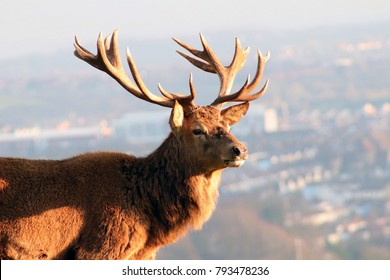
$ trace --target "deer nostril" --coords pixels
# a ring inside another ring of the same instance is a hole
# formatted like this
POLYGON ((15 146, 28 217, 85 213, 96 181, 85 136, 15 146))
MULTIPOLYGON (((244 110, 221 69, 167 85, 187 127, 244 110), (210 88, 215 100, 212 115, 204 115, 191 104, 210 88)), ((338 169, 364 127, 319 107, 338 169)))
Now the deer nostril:
POLYGON ((240 156, 241 152, 241 150, 239 148, 235 147, 233 147, 233 152, 235 156, 240 156))

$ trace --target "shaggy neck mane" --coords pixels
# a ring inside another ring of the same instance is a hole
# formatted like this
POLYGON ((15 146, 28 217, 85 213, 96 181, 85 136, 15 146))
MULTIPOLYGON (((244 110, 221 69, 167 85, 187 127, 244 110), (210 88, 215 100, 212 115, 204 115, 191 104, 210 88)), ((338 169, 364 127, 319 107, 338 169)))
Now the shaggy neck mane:
POLYGON ((218 194, 218 187, 221 175, 221 170, 210 172, 205 172, 205 168, 196 161, 196 157, 190 155, 190 151, 180 139, 178 139, 171 133, 158 149, 148 156, 144 158, 138 158, 133 162, 126 162, 122 163, 122 170, 125 174, 129 183, 127 187, 127 198, 131 204, 136 200, 145 202, 152 206, 144 215, 152 218, 150 225, 151 232, 155 239, 165 240, 171 236, 176 239, 187 231, 189 227, 200 228, 204 222, 210 218, 211 214, 215 208, 215 204, 218 194))

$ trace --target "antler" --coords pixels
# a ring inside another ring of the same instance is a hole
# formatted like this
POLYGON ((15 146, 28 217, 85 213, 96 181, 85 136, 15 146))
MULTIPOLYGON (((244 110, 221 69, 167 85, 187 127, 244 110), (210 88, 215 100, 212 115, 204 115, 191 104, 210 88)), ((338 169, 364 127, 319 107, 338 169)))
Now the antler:
POLYGON ((236 74, 240 71, 245 63, 249 50, 247 47, 244 51, 238 38, 236 38, 235 45, 235 53, 229 66, 223 66, 207 43, 202 34, 200 34, 201 43, 203 47, 203 51, 198 50, 174 38, 175 41, 181 46, 195 56, 195 58, 180 51, 177 52, 185 58, 195 66, 205 71, 217 74, 221 84, 218 96, 210 105, 220 108, 225 102, 245 102, 254 100, 262 96, 265 92, 268 86, 268 78, 261 90, 254 94, 250 94, 258 85, 262 78, 265 63, 266 63, 269 57, 269 52, 267 52, 266 56, 262 56, 260 50, 258 50, 258 60, 257 69, 254 80, 251 83, 249 74, 245 83, 240 90, 230 95, 230 93, 236 74))
POLYGON ((146 101, 167 107, 173 107, 176 99, 181 105, 192 106, 196 106, 193 102, 196 95, 192 81, 192 75, 190 75, 190 79, 189 81, 191 94, 188 97, 180 94, 170 93, 166 91, 158 83, 158 87, 163 96, 157 96, 150 92, 142 80, 135 63, 130 53, 129 49, 127 49, 127 61, 133 78, 135 83, 129 78, 123 68, 118 48, 117 35, 118 30, 115 30, 113 33, 106 37, 104 41, 101 32, 97 41, 97 54, 95 55, 82 47, 76 35, 74 44, 75 48, 74 55, 98 69, 108 74, 112 77, 129 92, 135 96, 146 101))

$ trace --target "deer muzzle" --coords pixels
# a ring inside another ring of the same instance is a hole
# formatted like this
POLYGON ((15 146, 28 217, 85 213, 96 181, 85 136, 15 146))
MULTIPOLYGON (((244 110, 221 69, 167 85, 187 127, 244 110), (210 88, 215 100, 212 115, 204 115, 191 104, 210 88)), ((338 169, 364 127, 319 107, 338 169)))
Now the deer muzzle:
POLYGON ((232 155, 232 159, 226 160, 225 161, 225 166, 228 167, 239 167, 243 165, 245 161, 248 157, 248 151, 247 147, 239 143, 235 143, 232 148, 231 151, 232 155))

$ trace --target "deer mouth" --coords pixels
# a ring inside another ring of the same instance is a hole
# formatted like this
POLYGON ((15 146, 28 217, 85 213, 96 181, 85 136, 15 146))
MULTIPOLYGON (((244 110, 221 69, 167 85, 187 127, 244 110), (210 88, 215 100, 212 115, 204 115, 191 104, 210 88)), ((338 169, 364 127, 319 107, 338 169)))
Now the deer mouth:
POLYGON ((237 159, 233 160, 225 160, 224 162, 226 167, 239 167, 243 165, 245 161, 244 159, 237 159))

